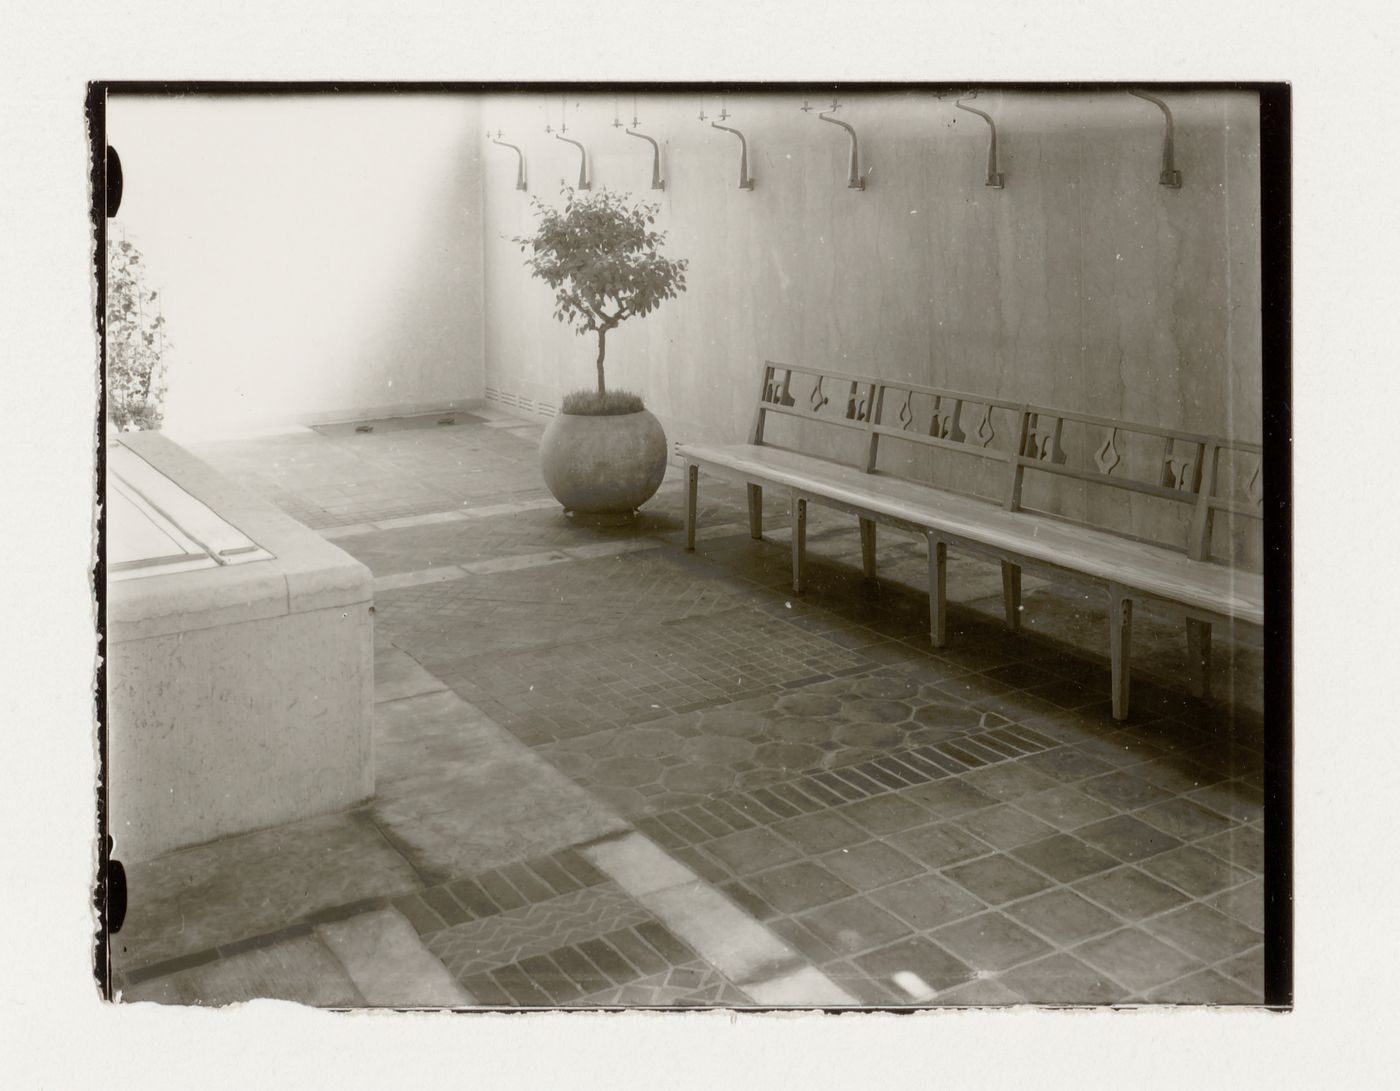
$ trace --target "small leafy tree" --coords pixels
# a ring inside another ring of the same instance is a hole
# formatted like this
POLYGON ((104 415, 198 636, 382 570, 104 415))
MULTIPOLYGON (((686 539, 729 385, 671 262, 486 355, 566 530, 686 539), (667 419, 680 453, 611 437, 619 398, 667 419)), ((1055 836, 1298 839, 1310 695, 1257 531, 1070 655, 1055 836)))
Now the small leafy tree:
POLYGON ((644 316, 685 289, 686 259, 672 260, 659 253, 666 234, 652 229, 660 206, 640 201, 632 203, 626 196, 603 189, 594 195, 578 196, 572 188, 564 187, 564 207, 555 209, 534 198, 533 205, 540 220, 533 234, 512 239, 529 255, 524 263, 556 292, 555 319, 574 325, 577 334, 598 333, 597 392, 601 399, 607 395, 604 366, 607 333, 627 318, 644 316))
POLYGON ((135 245, 124 238, 109 247, 106 313, 107 365, 106 374, 108 418, 119 430, 158 429, 162 421, 162 404, 165 393, 164 334, 165 320, 159 310, 158 293, 145 285, 143 259, 135 245))

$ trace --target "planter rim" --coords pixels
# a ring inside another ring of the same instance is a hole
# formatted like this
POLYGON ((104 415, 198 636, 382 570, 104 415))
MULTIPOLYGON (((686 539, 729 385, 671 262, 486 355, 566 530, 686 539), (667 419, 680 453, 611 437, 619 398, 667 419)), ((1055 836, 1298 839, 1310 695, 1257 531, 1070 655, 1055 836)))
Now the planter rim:
POLYGON ((561 409, 558 415, 563 416, 590 418, 623 417, 635 415, 640 413, 649 412, 648 407, 644 406, 642 408, 631 410, 624 412, 602 413, 586 413, 571 412, 561 409))

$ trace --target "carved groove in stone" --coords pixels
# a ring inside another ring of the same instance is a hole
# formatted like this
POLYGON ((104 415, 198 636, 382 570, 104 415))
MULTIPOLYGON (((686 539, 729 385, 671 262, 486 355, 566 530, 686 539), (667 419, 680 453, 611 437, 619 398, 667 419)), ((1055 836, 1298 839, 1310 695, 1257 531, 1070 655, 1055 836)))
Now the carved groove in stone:
POLYGON ((823 407, 829 403, 829 399, 823 391, 823 384, 824 376, 818 375, 817 380, 811 395, 811 401, 813 412, 820 412, 823 407))

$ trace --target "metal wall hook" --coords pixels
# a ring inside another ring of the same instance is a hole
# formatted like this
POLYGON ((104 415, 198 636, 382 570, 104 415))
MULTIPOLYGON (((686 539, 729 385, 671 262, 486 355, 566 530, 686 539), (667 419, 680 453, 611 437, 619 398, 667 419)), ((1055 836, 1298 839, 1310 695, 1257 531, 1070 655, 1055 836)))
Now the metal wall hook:
POLYGON ((636 131, 636 127, 639 123, 638 118, 634 115, 631 127, 624 129, 627 135, 648 141, 653 150, 653 164, 651 190, 665 190, 666 185, 661 173, 658 142, 649 135, 636 131))
POLYGON ((587 154, 583 144, 561 134, 567 131, 567 126, 561 126, 561 132, 553 134, 556 140, 568 143, 578 148, 580 153, 580 161, 579 178, 576 189, 586 191, 591 189, 590 183, 587 172, 587 154))
POLYGON ((1182 172, 1174 167, 1174 120, 1170 109, 1164 101, 1146 92, 1129 89, 1130 94, 1153 103, 1161 109, 1165 119, 1165 130, 1163 142, 1162 159, 1159 184, 1173 188, 1182 188, 1182 172))
POLYGON ((827 111, 818 113, 819 119, 841 127, 848 133, 850 140, 850 153, 848 179, 847 187, 864 191, 866 182, 860 170, 857 133, 850 125, 832 116, 840 106, 836 99, 833 99, 832 105, 827 111))
POLYGON ((523 153, 518 146, 504 142, 499 139, 503 134, 501 130, 498 130, 495 137, 489 137, 492 143, 509 148, 516 152, 518 161, 517 179, 515 185, 515 190, 526 191, 527 185, 523 153))
POLYGON ((739 130, 713 122, 709 122, 713 128, 730 133, 738 137, 741 147, 740 174, 738 188, 746 190, 753 190, 755 179, 749 174, 747 154, 747 140, 739 130))
POLYGON ((981 117, 987 122, 990 132, 988 149, 986 186, 1001 189, 1005 187, 1005 175, 998 170, 998 158, 996 125, 990 115, 981 110, 965 105, 960 99, 953 104, 958 108, 981 117))

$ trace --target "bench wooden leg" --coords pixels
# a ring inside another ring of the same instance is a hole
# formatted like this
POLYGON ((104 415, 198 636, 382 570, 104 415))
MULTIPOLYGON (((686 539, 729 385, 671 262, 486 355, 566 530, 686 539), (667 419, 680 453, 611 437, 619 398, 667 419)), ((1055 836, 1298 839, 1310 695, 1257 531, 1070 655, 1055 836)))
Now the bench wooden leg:
POLYGON ((792 557, 793 591, 800 594, 804 590, 805 543, 807 512, 807 501, 803 498, 794 495, 792 501, 792 557))
POLYGON ((1112 684, 1112 715, 1115 720, 1122 721, 1127 719, 1129 707, 1132 601, 1118 588, 1111 588, 1109 617, 1112 684))
POLYGON ((1186 621, 1189 666, 1193 674, 1197 691, 1202 699, 1209 700, 1211 695, 1211 644, 1212 628, 1210 622, 1188 617, 1186 621))
POLYGON ((874 520, 862 518, 859 521, 864 575, 866 579, 871 580, 875 579, 877 574, 876 561, 876 524, 874 520))
POLYGON ((686 501, 686 551, 694 551, 696 535, 698 487, 698 466, 694 464, 687 464, 686 469, 687 488, 686 501))
POLYGON ((929 555, 929 587, 930 633, 932 646, 939 648, 944 647, 946 643, 946 566, 947 548, 945 542, 937 540, 930 535, 928 539, 929 555))
POLYGON ((1021 567, 1004 561, 1001 563, 1002 571, 1004 606, 1006 628, 1013 633, 1020 631, 1021 596, 1021 567))
POLYGON ((747 491, 750 537, 759 541, 762 537, 763 507, 763 491, 761 486, 753 484, 747 484, 747 491))

